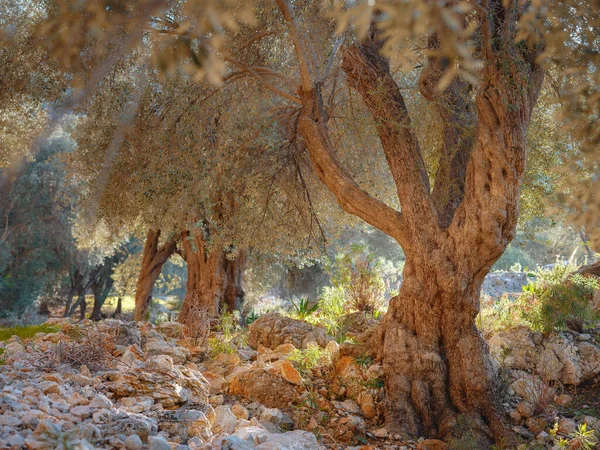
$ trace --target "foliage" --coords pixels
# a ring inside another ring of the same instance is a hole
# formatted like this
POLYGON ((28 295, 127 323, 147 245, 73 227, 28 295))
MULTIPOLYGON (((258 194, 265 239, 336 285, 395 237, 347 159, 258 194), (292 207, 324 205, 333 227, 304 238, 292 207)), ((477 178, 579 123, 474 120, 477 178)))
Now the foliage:
POLYGON ((570 264, 556 264, 551 268, 538 270, 535 274, 535 280, 524 286, 522 294, 516 300, 505 296, 498 301, 491 298, 483 301, 481 310, 476 320, 478 328, 485 334, 521 326, 527 326, 536 331, 547 332, 570 328, 580 332, 586 322, 595 319, 598 315, 592 310, 591 302, 594 292, 598 287, 598 283, 595 279, 573 274, 577 267, 570 264))
POLYGON ((585 450, 590 450, 595 447, 598 442, 595 431, 593 429, 587 430, 587 423, 581 423, 575 431, 568 436, 571 438, 570 444, 572 448, 577 448, 585 450))
POLYGON ((310 300, 305 297, 300 299, 297 303, 292 299, 290 299, 295 311, 295 314, 299 319, 304 320, 315 313, 319 308, 319 303, 318 301, 311 305, 310 304, 310 300))
POLYGON ((38 333, 52 333, 57 332, 60 328, 56 326, 52 326, 45 324, 40 325, 26 326, 22 326, 10 328, 0 328, 0 342, 5 341, 9 339, 13 336, 18 336, 21 340, 26 339, 34 337, 38 333))
POLYGON ((261 316, 258 314, 254 312, 256 311, 252 310, 246 315, 246 325, 248 325, 252 323, 257 320, 261 316))
POLYGON ((330 335, 342 338, 343 334, 342 325, 342 318, 347 314, 346 307, 345 290, 339 287, 333 286, 327 286, 322 289, 321 296, 319 302, 320 308, 319 312, 318 323, 326 327, 330 335))
POLYGON ((334 288, 344 293, 348 307, 355 310, 370 313, 382 306, 388 286, 382 270, 380 261, 375 259, 374 254, 366 253, 363 245, 352 245, 350 252, 338 254, 331 268, 332 274, 331 281, 334 288))
POLYGON ((29 162, 14 182, 10 191, 0 204, 0 293, 0 316, 4 316, 11 311, 21 313, 33 304, 40 295, 47 291, 66 274, 70 255, 75 243, 71 234, 70 223, 72 218, 73 196, 69 183, 65 179, 65 166, 59 159, 59 154, 72 150, 72 144, 66 136, 62 135, 45 142, 35 159, 29 162))
POLYGON ((598 283, 595 279, 573 274, 575 267, 571 265, 556 264, 552 269, 543 269, 538 272, 537 280, 524 288, 523 299, 532 306, 523 312, 523 317, 535 331, 549 332, 555 330, 563 330, 568 328, 578 331, 582 331, 584 324, 597 316, 590 305, 595 291, 598 287, 598 283))
POLYGON ((237 349, 231 339, 227 339, 224 335, 220 335, 208 338, 208 345, 209 355, 213 358, 222 353, 227 354, 233 354, 237 352, 237 349))
POLYGON ((247 338, 239 324, 239 317, 236 313, 224 312, 217 318, 216 329, 217 333, 215 336, 208 338, 208 348, 210 356, 214 357, 220 353, 232 354, 237 352, 237 347, 242 347, 247 345, 247 338))
POLYGON ((293 362, 298 366, 299 370, 305 372, 310 370, 317 366, 329 363, 331 356, 329 352, 314 343, 309 343, 306 349, 295 349, 287 355, 287 359, 293 362))
POLYGON ((550 431, 550 435, 558 449, 575 449, 590 450, 594 448, 598 442, 594 429, 587 430, 587 423, 578 424, 578 428, 567 437, 558 437, 559 424, 556 422, 550 431))

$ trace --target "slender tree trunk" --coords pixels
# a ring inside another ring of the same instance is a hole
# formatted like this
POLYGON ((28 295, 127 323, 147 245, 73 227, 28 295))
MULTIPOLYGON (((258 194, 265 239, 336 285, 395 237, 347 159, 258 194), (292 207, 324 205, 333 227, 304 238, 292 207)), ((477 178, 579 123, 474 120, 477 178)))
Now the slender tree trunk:
POLYGON ((73 299, 79 288, 84 279, 84 276, 76 268, 75 273, 71 275, 71 285, 68 293, 64 312, 63 317, 68 317, 71 313, 70 312, 73 299))
POLYGON ((247 259, 247 251, 239 251, 235 259, 226 258, 225 262, 226 283, 224 295, 223 305, 229 313, 239 309, 244 299, 245 294, 242 285, 242 279, 243 273, 246 267, 247 259))
POLYGON ((244 294, 241 286, 242 277, 246 259, 245 253, 240 252, 235 259, 228 258, 227 252, 220 245, 207 246, 204 238, 200 233, 196 233, 193 238, 183 237, 183 245, 188 271, 187 275, 186 294, 178 320, 184 323, 195 309, 205 311, 212 316, 216 315, 224 308, 231 310, 235 309, 243 299, 244 294))
POLYGON ((90 318, 91 320, 98 321, 102 319, 101 313, 101 309, 103 305, 106 298, 102 293, 102 288, 94 283, 91 288, 94 297, 94 301, 92 311, 90 318))
POLYGON ((122 313, 122 298, 123 297, 119 296, 117 301, 117 305, 115 310, 112 315, 113 319, 122 313))
POLYGON ((80 312, 79 319, 84 321, 86 313, 87 305, 85 298, 85 293, 83 293, 80 297, 81 302, 80 300, 79 304, 80 312))
POLYGON ((153 287, 157 279, 161 272, 163 266, 166 262, 176 250, 177 240, 174 236, 159 247, 158 245, 161 231, 149 229, 147 235, 144 247, 141 267, 138 279, 136 292, 134 320, 139 321, 147 320, 148 316, 148 311, 151 303, 153 287))

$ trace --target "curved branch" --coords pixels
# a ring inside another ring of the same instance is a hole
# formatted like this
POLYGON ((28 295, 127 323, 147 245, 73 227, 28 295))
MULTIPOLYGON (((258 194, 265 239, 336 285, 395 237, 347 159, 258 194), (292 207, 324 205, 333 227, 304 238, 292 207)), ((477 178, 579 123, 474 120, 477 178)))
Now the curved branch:
POLYGON ((286 0, 276 0, 277 5, 281 11, 290 31, 294 46, 297 56, 301 78, 302 88, 305 91, 309 91, 312 89, 314 80, 314 75, 311 71, 310 60, 307 56, 307 51, 305 47, 306 43, 296 21, 291 7, 286 0))
POLYGON ((391 75, 388 61, 379 54, 380 42, 373 40, 369 40, 360 45, 356 45, 347 49, 343 57, 342 68, 347 76, 348 82, 360 95, 373 117, 387 162, 396 185, 398 195, 404 215, 413 217, 420 222, 430 222, 437 223, 437 216, 431 196, 428 176, 418 142, 403 97, 397 84, 391 75))
POLYGON ((312 163, 319 178, 331 191, 344 211, 357 216, 396 239, 403 246, 409 242, 409 237, 405 232, 401 213, 362 190, 340 163, 336 156, 329 138, 325 123, 326 119, 322 106, 321 94, 317 88, 310 91, 301 93, 303 106, 298 122, 298 130, 306 142, 312 163))

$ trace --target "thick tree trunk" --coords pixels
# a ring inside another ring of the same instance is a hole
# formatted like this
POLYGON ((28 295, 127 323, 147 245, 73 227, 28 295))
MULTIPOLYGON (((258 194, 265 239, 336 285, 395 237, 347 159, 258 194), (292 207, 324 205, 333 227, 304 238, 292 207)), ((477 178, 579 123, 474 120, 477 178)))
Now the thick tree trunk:
POLYGON ((161 272, 163 266, 175 251, 177 243, 176 237, 174 236, 159 247, 158 245, 161 231, 149 229, 147 235, 144 247, 141 267, 138 279, 136 292, 134 320, 139 321, 147 320, 148 316, 148 311, 151 303, 153 287, 157 279, 161 272))
POLYGON ((203 236, 199 233, 194 234, 193 238, 188 237, 189 233, 183 239, 184 254, 187 265, 187 275, 186 294, 178 320, 184 324, 194 310, 206 311, 210 315, 217 315, 222 309, 234 310, 241 304, 244 294, 242 287, 242 278, 245 265, 246 257, 244 252, 239 252, 234 259, 228 257, 227 251, 218 245, 208 247, 203 236))
POLYGON ((452 435, 459 415, 468 420, 481 440, 480 445, 482 449, 493 435, 505 435, 505 414, 496 395, 495 378, 485 343, 475 326, 475 318, 479 310, 479 294, 483 274, 473 275, 458 273, 451 259, 441 255, 424 255, 407 259, 404 272, 404 279, 399 295, 392 300, 387 314, 374 341, 374 349, 382 361, 386 375, 386 427, 391 431, 408 433, 415 436, 447 437, 452 435))

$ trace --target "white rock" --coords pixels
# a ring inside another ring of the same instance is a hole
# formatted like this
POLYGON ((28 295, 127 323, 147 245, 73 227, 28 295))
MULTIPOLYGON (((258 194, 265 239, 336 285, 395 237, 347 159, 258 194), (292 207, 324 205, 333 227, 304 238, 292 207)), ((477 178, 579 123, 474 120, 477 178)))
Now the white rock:
POLYGON ((149 444, 149 449, 152 450, 172 450, 171 446, 168 442, 163 436, 158 435, 156 436, 151 436, 148 438, 149 444))
POLYGON ((91 409, 89 406, 79 405, 71 409, 70 413, 75 416, 82 418, 90 417, 91 413, 91 409))
POLYGON ((163 373, 170 372, 173 368, 173 360, 171 356, 167 355, 157 355, 152 357, 146 361, 146 369, 163 373))
POLYGON ((263 443, 256 446, 256 450, 318 450, 319 447, 315 436, 313 433, 301 430, 293 431, 281 434, 273 434, 263 443))
POLYGON ((90 407, 95 408, 101 408, 108 409, 112 408, 113 404, 112 401, 102 394, 96 394, 92 399, 89 405, 90 407))
POLYGON ((212 425, 212 432, 216 434, 222 433, 229 434, 233 433, 236 426, 237 419, 228 406, 220 405, 215 408, 215 419, 212 425))
POLYGON ((378 438, 386 438, 388 435, 388 433, 386 429, 384 428, 381 428, 373 430, 372 429, 371 434, 374 436, 378 438))
POLYGON ((260 418, 261 421, 272 422, 276 422, 280 420, 283 416, 282 412, 279 409, 275 408, 267 408, 261 413, 260 418))
POLYGON ((129 450, 138 450, 142 449, 143 445, 141 438, 137 435, 136 434, 132 434, 126 438, 124 444, 126 449, 129 450))

